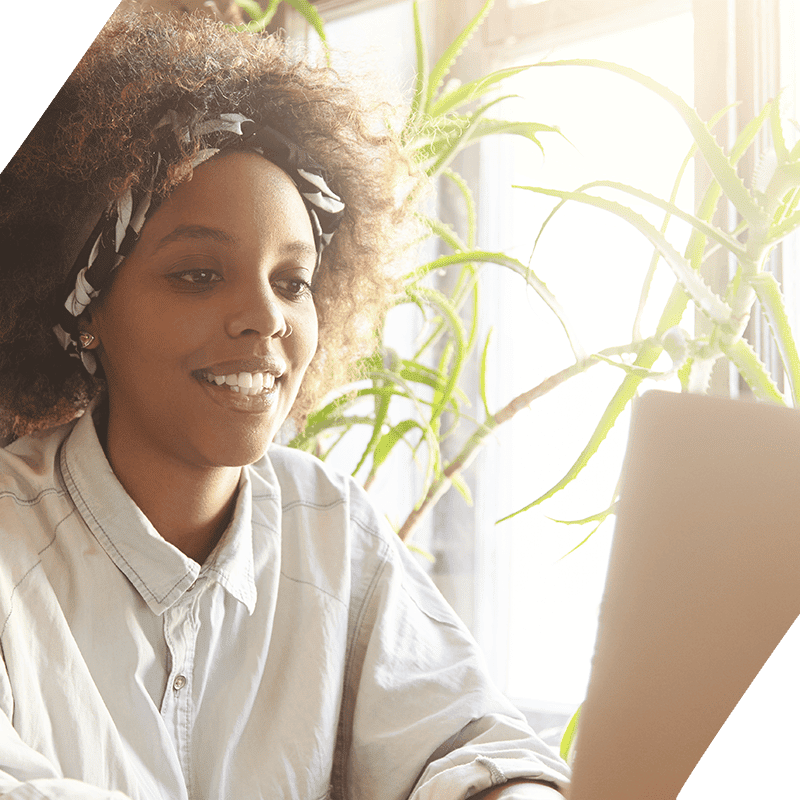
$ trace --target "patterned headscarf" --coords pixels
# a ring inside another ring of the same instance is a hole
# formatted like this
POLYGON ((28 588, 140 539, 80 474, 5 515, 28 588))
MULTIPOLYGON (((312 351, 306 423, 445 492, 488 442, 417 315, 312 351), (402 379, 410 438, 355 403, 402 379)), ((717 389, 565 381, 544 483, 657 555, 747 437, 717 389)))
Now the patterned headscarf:
MULTIPOLYGON (((94 354, 83 349, 78 339, 78 317, 107 285, 113 272, 132 250, 146 222, 159 206, 159 199, 154 193, 154 187, 166 168, 167 162, 165 155, 175 144, 168 139, 170 131, 178 141, 189 143, 190 136, 186 119, 172 109, 160 120, 155 129, 159 137, 154 168, 148 181, 143 185, 130 188, 106 209, 77 257, 70 274, 75 275, 74 285, 64 305, 61 322, 53 328, 59 342, 70 355, 80 359, 90 374, 94 374, 97 366, 94 354)), ((281 133, 265 125, 259 125, 238 113, 225 113, 194 126, 193 133, 203 141, 213 140, 215 144, 199 151, 192 161, 192 167, 196 167, 221 151, 241 150, 259 153, 284 171, 292 180, 301 196, 310 218, 317 252, 316 271, 324 248, 328 245, 341 220, 345 207, 343 202, 329 187, 322 175, 298 146, 281 133)))

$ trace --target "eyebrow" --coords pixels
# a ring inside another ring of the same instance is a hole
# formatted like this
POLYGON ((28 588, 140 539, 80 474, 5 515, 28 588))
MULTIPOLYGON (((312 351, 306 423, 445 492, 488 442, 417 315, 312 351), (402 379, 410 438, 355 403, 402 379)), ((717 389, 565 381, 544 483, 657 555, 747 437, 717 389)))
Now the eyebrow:
MULTIPOLYGON (((177 227, 161 239, 154 249, 154 253, 174 242, 198 239, 208 239, 225 244, 231 245, 236 244, 237 238, 223 230, 209 226, 194 224, 184 224, 177 227)), ((299 258, 307 258, 316 260, 317 251, 315 246, 304 241, 298 240, 286 244, 282 249, 286 254, 299 258)))
POLYGON ((294 256, 299 259, 306 258, 313 260, 316 264, 317 250, 315 246, 306 242, 301 240, 289 242, 282 250, 288 255, 294 256))
POLYGON ((164 247, 172 243, 179 241, 197 239, 209 239, 226 244, 235 244, 235 238, 226 232, 220 229, 201 225, 180 225, 161 239, 155 248, 153 252, 157 252, 164 247))

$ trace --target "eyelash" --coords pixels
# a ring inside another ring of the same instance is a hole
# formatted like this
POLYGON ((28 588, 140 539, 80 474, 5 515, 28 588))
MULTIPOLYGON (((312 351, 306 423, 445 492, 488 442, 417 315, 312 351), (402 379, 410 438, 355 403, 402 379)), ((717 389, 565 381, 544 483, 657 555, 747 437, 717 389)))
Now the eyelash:
POLYGON ((291 292, 291 296, 296 299, 302 298, 308 294, 312 294, 313 290, 311 284, 304 280, 298 278, 286 279, 286 283, 290 285, 293 284, 300 287, 295 291, 291 292))
POLYGON ((216 283, 221 282, 222 278, 218 273, 210 269, 199 269, 194 269, 184 270, 177 273, 173 273, 170 277, 175 280, 186 284, 190 287, 200 290, 204 290, 216 283), (199 276, 204 275, 213 276, 213 280, 201 281, 187 280, 187 276, 199 276))
MULTIPOLYGON (((216 271, 209 269, 190 269, 174 273, 169 277, 177 282, 182 283, 190 290, 198 291, 206 291, 216 284, 222 282, 223 278, 216 271), (187 277, 192 276, 196 277, 200 275, 214 276, 212 280, 202 281, 188 280, 187 277)), ((310 283, 302 279, 296 278, 290 278, 278 282, 290 285, 294 285, 295 289, 288 292, 291 299, 299 299, 313 293, 312 287, 310 283)))

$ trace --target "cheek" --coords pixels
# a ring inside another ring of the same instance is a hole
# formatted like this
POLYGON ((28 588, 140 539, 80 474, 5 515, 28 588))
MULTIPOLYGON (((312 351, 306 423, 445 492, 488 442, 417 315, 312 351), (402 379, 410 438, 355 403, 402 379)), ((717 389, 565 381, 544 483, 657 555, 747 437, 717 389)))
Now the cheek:
POLYGON ((109 301, 97 315, 100 342, 112 370, 119 375, 130 369, 149 365, 153 367, 189 356, 207 337, 208 331, 214 323, 212 314, 181 313, 180 309, 143 298, 138 303, 120 302, 114 297, 109 297, 109 301))
POLYGON ((314 356, 317 350, 318 343, 319 327, 315 308, 312 313, 304 322, 305 324, 300 331, 302 335, 303 361, 304 365, 303 369, 307 368, 314 356))

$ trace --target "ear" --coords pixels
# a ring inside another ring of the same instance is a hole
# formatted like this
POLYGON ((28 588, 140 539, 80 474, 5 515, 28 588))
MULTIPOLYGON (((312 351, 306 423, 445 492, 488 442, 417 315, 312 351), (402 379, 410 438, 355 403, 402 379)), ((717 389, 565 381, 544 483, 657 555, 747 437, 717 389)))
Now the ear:
POLYGON ((79 342, 81 347, 86 350, 94 349, 98 346, 100 342, 96 323, 92 313, 88 308, 77 318, 79 335, 79 342))

